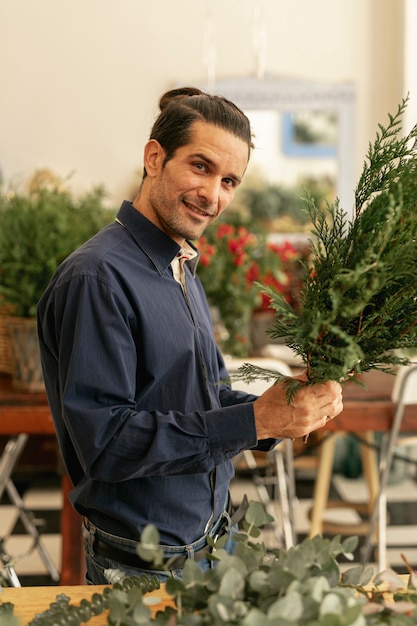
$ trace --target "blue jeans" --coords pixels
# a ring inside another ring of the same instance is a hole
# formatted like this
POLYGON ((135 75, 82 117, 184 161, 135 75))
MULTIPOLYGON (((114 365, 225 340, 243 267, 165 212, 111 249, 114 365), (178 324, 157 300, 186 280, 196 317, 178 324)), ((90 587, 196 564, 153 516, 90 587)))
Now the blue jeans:
MULTIPOLYGON (((127 575, 139 575, 143 573, 150 577, 156 575, 161 582, 165 582, 169 577, 182 578, 182 569, 164 570, 140 569, 128 566, 94 552, 94 542, 95 536, 112 545, 131 553, 136 554, 137 541, 123 538, 106 532, 96 527, 89 521, 88 525, 83 525, 83 535, 86 560, 86 583, 91 584, 110 584, 104 574, 105 569, 119 569, 127 575)), ((191 544, 184 546, 162 546, 164 550, 164 558, 168 559, 172 557, 185 556, 192 559, 196 552, 207 546, 207 552, 211 552, 205 535, 191 544)), ((234 550, 235 542, 232 537, 237 528, 231 526, 229 514, 225 511, 213 526, 208 533, 211 537, 215 537, 221 527, 223 532, 227 532, 229 536, 223 549, 230 553, 234 550)), ((203 572, 216 566, 216 561, 204 558, 197 562, 203 572)))

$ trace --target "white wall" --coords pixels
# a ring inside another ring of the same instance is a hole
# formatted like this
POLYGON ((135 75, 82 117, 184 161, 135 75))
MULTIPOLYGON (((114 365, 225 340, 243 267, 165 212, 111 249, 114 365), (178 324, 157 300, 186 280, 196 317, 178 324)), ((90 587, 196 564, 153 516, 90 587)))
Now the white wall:
POLYGON ((279 75, 330 81, 353 81, 357 86, 355 171, 359 173, 369 141, 373 139, 377 121, 385 121, 386 112, 393 110, 403 95, 403 22, 403 0, 234 0, 73 0, 0 0, 0 56, 2 69, 0 76, 0 166, 7 181, 22 181, 37 168, 48 167, 63 177, 74 171, 73 184, 78 188, 86 188, 94 184, 104 184, 116 205, 138 181, 142 163, 142 149, 157 109, 157 99, 162 92, 176 84, 203 83, 207 77, 204 59, 208 19, 211 14, 215 30, 217 78, 253 74, 257 69, 252 37, 255 7, 260 11, 266 34, 266 72, 279 75))
POLYGON ((405 52, 404 59, 404 89, 405 93, 409 93, 410 97, 409 103, 406 114, 407 126, 409 130, 417 123, 417 2, 414 0, 406 0, 405 7, 405 14, 404 21, 405 25, 404 48, 405 52))

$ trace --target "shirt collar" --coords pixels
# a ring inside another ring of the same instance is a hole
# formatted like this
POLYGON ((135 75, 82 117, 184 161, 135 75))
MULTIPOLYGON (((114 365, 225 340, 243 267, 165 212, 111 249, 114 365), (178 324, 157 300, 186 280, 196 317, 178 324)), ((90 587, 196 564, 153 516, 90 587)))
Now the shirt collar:
MULTIPOLYGON (((121 206, 117 214, 118 221, 126 229, 137 244, 147 255, 161 274, 167 269, 172 261, 181 250, 180 246, 165 233, 152 223, 141 213, 134 208, 131 202, 124 201, 121 206)), ((199 253, 197 249, 191 242, 186 242, 196 252, 196 256, 187 262, 194 276, 195 275, 199 257, 199 253)))

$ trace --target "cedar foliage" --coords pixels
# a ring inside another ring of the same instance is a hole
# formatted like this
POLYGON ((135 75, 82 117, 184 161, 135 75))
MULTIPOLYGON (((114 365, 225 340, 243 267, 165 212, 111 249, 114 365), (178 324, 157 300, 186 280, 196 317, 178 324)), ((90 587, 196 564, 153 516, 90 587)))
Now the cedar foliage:
MULTIPOLYGON (((273 325, 267 332, 274 339, 283 339, 304 361, 310 383, 332 380, 342 381, 353 375, 373 369, 392 372, 395 365, 411 363, 403 351, 417 346, 417 124, 406 136, 402 136, 402 118, 409 98, 405 98, 385 128, 380 124, 374 143, 370 144, 361 175, 355 191, 354 215, 350 221, 338 201, 323 208, 317 207, 311 196, 306 198, 306 210, 312 223, 311 238, 312 253, 310 263, 304 265, 304 280, 299 310, 295 311, 280 294, 266 288, 261 289, 271 296, 275 316, 273 325)), ((247 378, 268 377, 245 365, 241 373, 247 378)), ((289 398, 296 390, 298 383, 287 381, 289 398)))

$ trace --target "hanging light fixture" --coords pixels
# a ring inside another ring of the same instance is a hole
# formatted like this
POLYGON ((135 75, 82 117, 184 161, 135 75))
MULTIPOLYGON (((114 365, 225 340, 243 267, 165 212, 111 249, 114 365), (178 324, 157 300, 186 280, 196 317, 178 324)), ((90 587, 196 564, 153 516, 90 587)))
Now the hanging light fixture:
POLYGON ((254 0, 253 5, 252 39, 252 43, 255 65, 255 76, 259 79, 263 79, 265 75, 267 42, 267 35, 263 7, 263 3, 258 0, 254 0))
POLYGON ((216 79, 216 44, 215 23, 213 11, 211 3, 207 3, 203 47, 203 65, 206 72, 207 88, 209 91, 213 89, 216 79))

